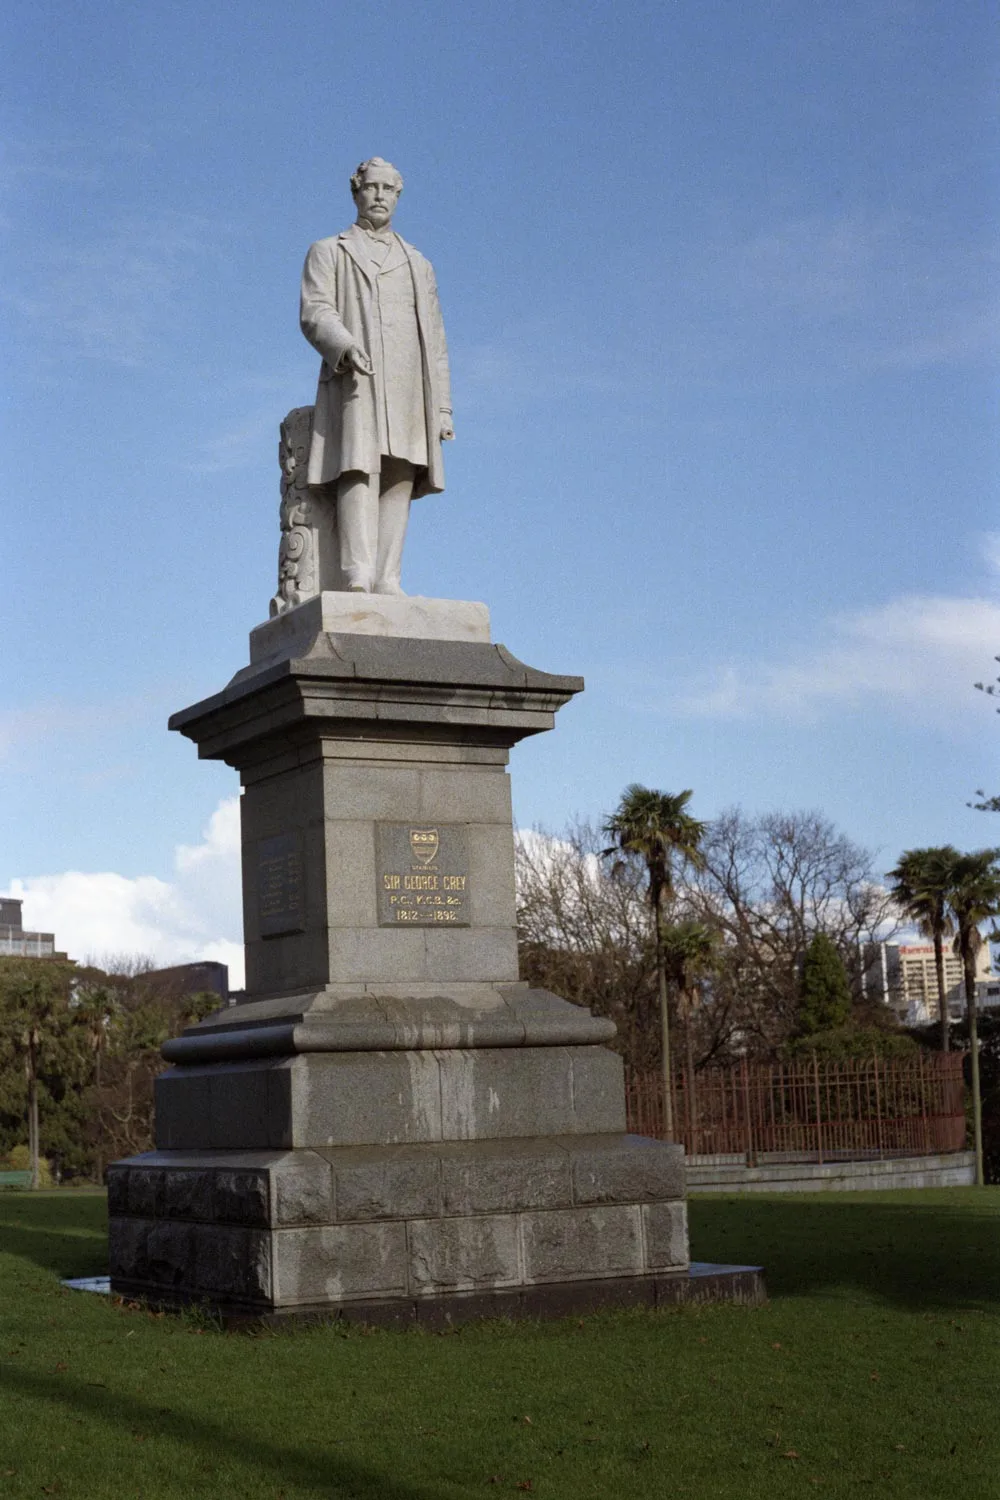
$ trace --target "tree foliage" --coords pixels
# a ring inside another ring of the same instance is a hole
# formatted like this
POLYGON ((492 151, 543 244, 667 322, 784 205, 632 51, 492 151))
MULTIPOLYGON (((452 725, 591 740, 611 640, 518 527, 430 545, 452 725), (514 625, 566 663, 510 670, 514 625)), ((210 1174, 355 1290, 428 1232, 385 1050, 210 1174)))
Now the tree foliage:
POLYGON ((164 990, 152 979, 131 973, 111 973, 52 960, 0 958, 0 1157, 28 1142, 32 1081, 29 1068, 34 1053, 40 1154, 57 1166, 61 1176, 100 1178, 107 1162, 151 1148, 153 1140, 153 1080, 163 1066, 159 1051, 163 1041, 218 1006, 218 997, 164 990))
POLYGON ((847 974, 843 960, 835 944, 825 932, 818 931, 810 940, 803 959, 797 1029, 800 1036, 812 1037, 820 1033, 833 1031, 848 1026, 852 1012, 852 998, 847 974))

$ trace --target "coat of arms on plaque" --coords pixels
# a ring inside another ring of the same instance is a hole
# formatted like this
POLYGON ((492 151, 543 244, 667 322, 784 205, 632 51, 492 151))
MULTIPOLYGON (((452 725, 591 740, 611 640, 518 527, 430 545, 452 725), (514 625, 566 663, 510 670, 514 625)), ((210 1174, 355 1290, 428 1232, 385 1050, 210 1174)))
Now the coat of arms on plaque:
POLYGON ((439 834, 437 829, 410 829, 410 841, 411 851, 415 860, 424 866, 428 866, 433 862, 437 855, 439 847, 439 834))

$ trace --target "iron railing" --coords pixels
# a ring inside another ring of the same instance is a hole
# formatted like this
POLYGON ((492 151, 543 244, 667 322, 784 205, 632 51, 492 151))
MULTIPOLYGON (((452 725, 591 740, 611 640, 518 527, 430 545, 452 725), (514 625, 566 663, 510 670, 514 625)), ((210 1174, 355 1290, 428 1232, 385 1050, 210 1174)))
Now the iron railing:
MULTIPOLYGON (((962 1054, 953 1052, 897 1060, 878 1057, 836 1063, 814 1057, 774 1065, 744 1062, 730 1068, 710 1068, 674 1076, 672 1094, 675 1139, 683 1140, 687 1155, 734 1157, 752 1165, 759 1156, 822 1160, 944 1153, 963 1149, 966 1135, 962 1054)), ((625 1070, 628 1128, 635 1133, 658 1137, 663 1135, 663 1087, 660 1073, 625 1070)))

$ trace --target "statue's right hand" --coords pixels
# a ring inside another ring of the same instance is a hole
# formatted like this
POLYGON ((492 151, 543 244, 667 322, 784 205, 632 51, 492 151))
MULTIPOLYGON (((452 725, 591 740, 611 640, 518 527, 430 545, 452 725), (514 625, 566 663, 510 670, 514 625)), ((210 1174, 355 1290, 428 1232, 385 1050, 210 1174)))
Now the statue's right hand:
POLYGON ((357 373, 369 376, 373 375, 373 365, 365 350, 360 345, 352 344, 345 350, 343 358, 344 365, 357 373))

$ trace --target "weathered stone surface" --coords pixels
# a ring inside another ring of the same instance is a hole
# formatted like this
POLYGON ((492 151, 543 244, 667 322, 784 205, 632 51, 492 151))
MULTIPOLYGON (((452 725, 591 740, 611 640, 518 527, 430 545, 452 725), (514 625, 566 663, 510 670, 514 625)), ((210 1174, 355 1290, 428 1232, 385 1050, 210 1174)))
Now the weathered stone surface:
MULTIPOLYGON (((628 1136, 568 1136, 330 1148, 276 1153, 151 1153, 114 1169, 128 1189, 135 1176, 135 1203, 159 1214, 114 1213, 110 1222, 111 1275, 133 1287, 161 1288, 254 1306, 316 1305, 376 1297, 435 1296, 457 1291, 682 1272, 688 1262, 685 1204, 676 1194, 681 1184, 679 1148, 628 1136)), ((128 1208, 132 1198, 116 1187, 118 1205, 128 1208)))
POLYGON ((113 1217, 109 1219, 108 1236, 109 1270, 112 1279, 147 1280, 147 1239, 150 1225, 148 1221, 123 1217, 113 1217))
POLYGON ((183 1168, 178 1170, 164 1170, 162 1174, 164 1187, 161 1213, 167 1218, 208 1220, 215 1217, 217 1212, 214 1178, 214 1173, 210 1168, 196 1169, 183 1168))
POLYGON ((572 1134, 576 1127, 573 1103, 572 1070, 574 1049, 550 1047, 546 1048, 499 1048, 440 1052, 442 1123, 441 1138, 450 1140, 572 1134))
POLYGON ((405 1295, 407 1288, 406 1226, 400 1222, 279 1230, 274 1233, 272 1245, 275 1305, 327 1304, 353 1298, 381 1294, 405 1295))
POLYGON ((128 1196, 130 1168, 121 1162, 110 1167, 107 1173, 107 1199, 109 1216, 123 1215, 128 1212, 128 1196))
POLYGON ((520 1279, 517 1219, 515 1215, 411 1221, 407 1225, 411 1290, 419 1294, 446 1289, 463 1289, 517 1283, 520 1279))
POLYGON ((569 1160, 566 1150, 542 1141, 521 1142, 508 1140, 501 1142, 473 1142, 439 1147, 442 1189, 442 1210, 447 1215, 473 1215, 525 1209, 566 1206, 572 1201, 569 1160))
POLYGON ((160 1170, 136 1167, 128 1173, 128 1212, 135 1216, 156 1217, 162 1212, 164 1196, 164 1175, 160 1170))
POLYGON ((222 1170, 214 1172, 214 1189, 216 1204, 215 1217, 230 1223, 265 1226, 269 1223, 270 1215, 268 1173, 233 1170, 222 1170))
POLYGON ((628 1203, 684 1197, 684 1154, 681 1145, 627 1135, 605 1138, 573 1153, 573 1190, 575 1202, 581 1204, 628 1203))
POLYGON ((334 1145, 390 1144, 441 1138, 440 1084, 435 1053, 321 1053, 295 1058, 294 1145, 318 1148, 334 1145))
POLYGON ((490 642, 490 622, 488 606, 477 602, 376 594, 362 595, 327 590, 282 613, 250 632, 250 661, 255 664, 305 655, 320 634, 368 634, 392 637, 490 642))
POLYGON ((643 1205, 642 1210, 645 1252, 645 1263, 649 1269, 656 1269, 686 1266, 689 1262, 689 1255, 686 1205, 682 1200, 643 1205))
POLYGON ((521 1218, 525 1276, 528 1281, 568 1280, 603 1275, 638 1273, 643 1269, 640 1219, 638 1206, 617 1206, 528 1213, 521 1218))
POLYGON ((289 1155, 271 1168, 271 1188, 272 1222, 277 1225, 330 1223, 334 1217, 334 1203, 332 1173, 329 1163, 316 1153, 302 1152, 289 1155))
POLYGON ((438 1048, 411 1052, 307 1052, 290 1059, 173 1068, 157 1079, 157 1106, 165 1105, 157 1143, 161 1149, 274 1149, 605 1133, 624 1130, 624 1101, 620 1059, 601 1047, 547 1047, 438 1048))
POLYGON ((626 1128, 624 1084, 624 1067, 621 1057, 605 1048, 597 1047, 573 1048, 573 1088, 574 1128, 575 1133, 623 1133, 626 1128))
POLYGON ((271 1299, 270 1238, 267 1233, 249 1229, 201 1224, 191 1227, 194 1250, 193 1282, 196 1290, 222 1298, 268 1304, 271 1299))
POLYGON ((191 1287, 196 1285, 194 1225, 175 1221, 158 1220, 153 1222, 145 1221, 148 1227, 145 1239, 145 1275, 139 1278, 156 1285, 191 1287))
POLYGON ((440 1211, 440 1172, 437 1156, 416 1150, 360 1150, 337 1152, 333 1159, 335 1180, 336 1217, 342 1222, 437 1215, 440 1211))
POLYGON ((422 981, 401 986, 330 985, 315 991, 248 1002, 214 1015, 164 1044, 164 1055, 191 1073, 196 1064, 287 1059, 297 1053, 361 1051, 422 1051, 556 1045, 591 1046, 607 1043, 614 1037, 614 1024, 552 994, 520 984, 449 984, 422 981))

